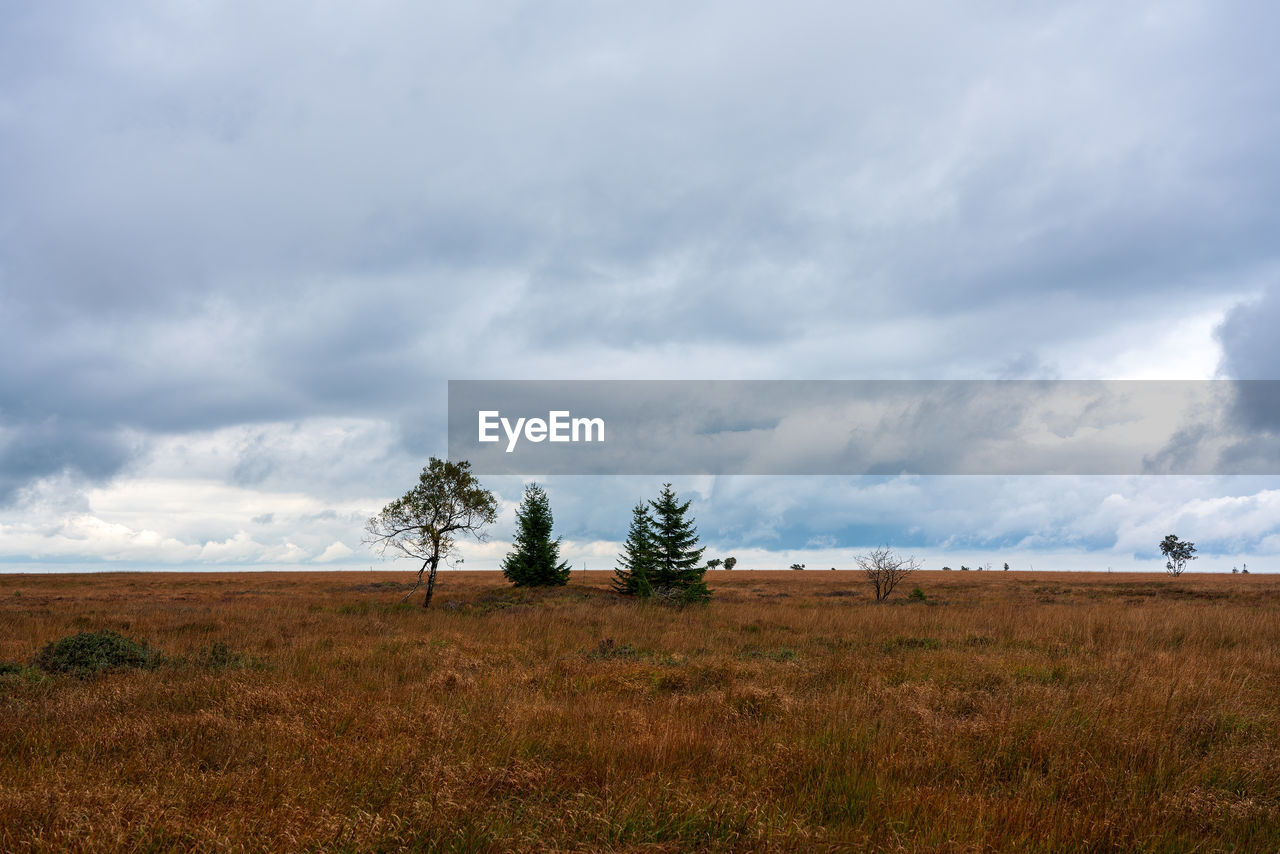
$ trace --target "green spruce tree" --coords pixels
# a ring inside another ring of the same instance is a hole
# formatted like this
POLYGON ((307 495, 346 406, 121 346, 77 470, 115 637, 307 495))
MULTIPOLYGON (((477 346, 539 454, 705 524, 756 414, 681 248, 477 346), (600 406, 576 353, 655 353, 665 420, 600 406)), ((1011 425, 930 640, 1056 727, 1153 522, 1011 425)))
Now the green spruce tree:
POLYGON ((654 566, 653 521, 646 504, 642 502, 633 508, 633 517, 622 553, 618 559, 613 588, 619 593, 647 598, 652 595, 652 588, 649 580, 654 566))
POLYGON ((513 550, 503 561, 502 570, 505 577, 517 586, 542 586, 565 585, 569 578, 571 568, 567 562, 561 562, 559 555, 561 538, 551 539, 553 519, 546 492, 537 483, 531 483, 525 487, 523 500, 517 511, 517 528, 513 550))
POLYGON ((650 582, 656 595, 687 602, 704 601, 711 596, 703 579, 705 568, 700 562, 705 548, 697 547, 698 539, 692 518, 687 516, 691 501, 679 503, 670 483, 666 483, 657 501, 648 502, 653 514, 653 565, 650 582))

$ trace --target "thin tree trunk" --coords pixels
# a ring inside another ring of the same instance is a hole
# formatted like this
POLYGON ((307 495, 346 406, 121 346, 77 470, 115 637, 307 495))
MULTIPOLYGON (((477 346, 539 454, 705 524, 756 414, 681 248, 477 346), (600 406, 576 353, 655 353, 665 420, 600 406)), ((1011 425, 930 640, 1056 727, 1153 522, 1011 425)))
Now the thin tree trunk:
POLYGON ((423 604, 424 609, 429 607, 432 598, 436 576, 438 562, 438 558, 433 558, 430 562, 430 566, 427 583, 426 595, 423 604))
POLYGON ((424 572, 428 566, 428 562, 425 560, 419 571, 416 583, 412 589, 406 593, 401 602, 407 602, 416 591, 422 582, 424 572))

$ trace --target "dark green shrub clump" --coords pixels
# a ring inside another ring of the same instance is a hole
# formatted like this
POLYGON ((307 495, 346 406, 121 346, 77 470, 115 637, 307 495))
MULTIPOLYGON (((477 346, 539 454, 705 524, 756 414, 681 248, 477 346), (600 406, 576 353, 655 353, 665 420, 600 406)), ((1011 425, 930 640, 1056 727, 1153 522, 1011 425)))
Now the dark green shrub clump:
POLYGON ((84 632, 49 643, 37 655, 34 663, 40 669, 49 673, 62 673, 80 676, 89 676, 109 670, 152 667, 159 661, 158 653, 138 642, 111 631, 84 632))

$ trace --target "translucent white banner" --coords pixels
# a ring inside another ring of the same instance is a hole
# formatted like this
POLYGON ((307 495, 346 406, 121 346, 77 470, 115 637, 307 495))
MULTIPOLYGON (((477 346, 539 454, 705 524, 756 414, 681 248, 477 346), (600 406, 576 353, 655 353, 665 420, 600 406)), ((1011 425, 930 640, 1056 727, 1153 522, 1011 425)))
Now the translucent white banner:
POLYGON ((998 474, 1280 474, 1280 381, 484 381, 449 382, 449 457, 469 460, 479 474, 788 474, 998 474))

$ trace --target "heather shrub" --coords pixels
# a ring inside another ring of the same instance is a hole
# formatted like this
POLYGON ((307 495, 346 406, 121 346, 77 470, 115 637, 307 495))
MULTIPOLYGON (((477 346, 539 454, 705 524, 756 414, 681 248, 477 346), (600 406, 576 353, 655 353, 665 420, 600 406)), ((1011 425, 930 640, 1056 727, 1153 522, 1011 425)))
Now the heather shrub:
POLYGON ((34 662, 35 666, 48 673, 61 673, 84 677, 111 670, 147 668, 158 664, 159 654, 144 644, 108 630, 96 632, 84 632, 51 642, 39 651, 34 662))

